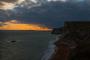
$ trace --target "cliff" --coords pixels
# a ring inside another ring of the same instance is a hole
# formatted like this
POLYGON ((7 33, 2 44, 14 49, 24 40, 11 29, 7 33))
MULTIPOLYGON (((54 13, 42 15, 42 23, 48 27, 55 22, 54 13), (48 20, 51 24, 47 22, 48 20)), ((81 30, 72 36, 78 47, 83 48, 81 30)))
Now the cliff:
POLYGON ((90 60, 90 55, 89 57, 90 53, 90 22, 79 22, 81 21, 76 22, 72 22, 68 21, 70 22, 66 22, 65 21, 64 26, 62 29, 62 33, 58 33, 60 31, 56 31, 56 32, 61 35, 58 37, 58 41, 55 42, 56 47, 55 50, 55 51, 50 59, 51 60, 90 60))

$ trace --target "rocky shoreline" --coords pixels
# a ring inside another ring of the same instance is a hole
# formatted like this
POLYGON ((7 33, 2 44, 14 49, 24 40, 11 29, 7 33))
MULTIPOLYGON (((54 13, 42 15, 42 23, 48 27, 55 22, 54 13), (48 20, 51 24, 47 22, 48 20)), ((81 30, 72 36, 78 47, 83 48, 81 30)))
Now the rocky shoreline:
POLYGON ((65 21, 64 26, 61 30, 60 27, 58 31, 58 28, 55 32, 55 30, 53 30, 53 34, 55 34, 62 35, 58 37, 58 41, 55 42, 56 47, 54 53, 53 53, 51 58, 48 60, 90 60, 90 55, 89 57, 90 53, 90 39, 89 41, 90 37, 90 22, 66 22, 65 21), (59 31, 60 29, 60 33, 59 31))

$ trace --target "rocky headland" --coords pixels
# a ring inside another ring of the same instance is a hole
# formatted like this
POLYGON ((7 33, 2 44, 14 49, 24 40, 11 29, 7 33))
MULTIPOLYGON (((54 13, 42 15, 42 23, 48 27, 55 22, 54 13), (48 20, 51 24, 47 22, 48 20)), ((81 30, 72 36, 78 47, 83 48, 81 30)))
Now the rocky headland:
POLYGON ((76 22, 78 21, 74 21, 72 22, 68 21, 66 22, 65 22, 63 27, 61 28, 54 28, 54 31, 53 29, 52 34, 61 35, 57 38, 59 39, 54 43, 56 47, 54 52, 49 60, 90 60, 90 22, 89 21, 85 21, 81 22, 81 21, 76 22))

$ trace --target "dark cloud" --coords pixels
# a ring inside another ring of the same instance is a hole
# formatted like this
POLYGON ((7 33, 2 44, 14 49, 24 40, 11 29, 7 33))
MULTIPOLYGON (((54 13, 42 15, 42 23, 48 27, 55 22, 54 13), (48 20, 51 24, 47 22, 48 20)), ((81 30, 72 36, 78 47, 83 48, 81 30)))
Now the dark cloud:
POLYGON ((81 5, 79 4, 65 3, 65 4, 58 2, 60 3, 56 2, 58 3, 50 3, 47 5, 43 5, 39 7, 35 8, 34 8, 30 11, 29 9, 29 12, 24 14, 24 15, 20 17, 22 18, 26 18, 27 21, 30 21, 27 19, 31 19, 30 22, 32 20, 34 22, 38 22, 53 26, 53 27, 60 26, 64 23, 63 22, 68 20, 68 21, 72 20, 70 21, 79 21, 90 20, 90 16, 89 18, 90 14, 90 6, 85 3, 81 5))
POLYGON ((16 2, 18 0, 0 0, 2 3, 2 1, 5 2, 11 2, 9 3, 13 2, 16 2))
POLYGON ((64 24, 62 23, 65 21, 71 21, 69 20, 74 21, 86 21, 84 20, 90 21, 90 5, 86 3, 73 3, 69 2, 65 3, 59 2, 50 2, 52 3, 43 4, 42 6, 36 7, 30 8, 32 9, 19 8, 18 11, 23 11, 23 13, 21 12, 22 13, 18 12, 17 14, 11 13, 11 15, 10 16, 6 16, 5 14, 1 12, 4 17, 5 15, 5 18, 0 18, 3 20, 11 19, 15 19, 24 21, 28 23, 39 23, 54 27, 58 27, 64 24))
POLYGON ((0 2, 0 6, 3 6, 3 3, 0 2))
POLYGON ((1 6, 5 5, 1 2, 13 3, 19 0, 0 0, 0 6, 1 6))

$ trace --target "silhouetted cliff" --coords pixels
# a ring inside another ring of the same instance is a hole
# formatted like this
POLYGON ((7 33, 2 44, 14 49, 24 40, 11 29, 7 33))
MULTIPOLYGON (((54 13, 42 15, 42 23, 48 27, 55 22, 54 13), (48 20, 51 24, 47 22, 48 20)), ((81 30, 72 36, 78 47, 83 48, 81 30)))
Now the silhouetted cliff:
MULTIPOLYGON (((58 37, 58 41, 55 42, 56 47, 55 50, 55 51, 52 56, 50 60, 90 60, 90 22, 87 21, 87 22, 82 21, 84 22, 77 21, 79 22, 74 21, 76 22, 72 22, 68 21, 70 22, 66 22, 65 21, 64 26, 62 29, 63 32, 59 34, 61 35, 58 37)), ((60 31, 55 30, 58 32, 60 31)))

